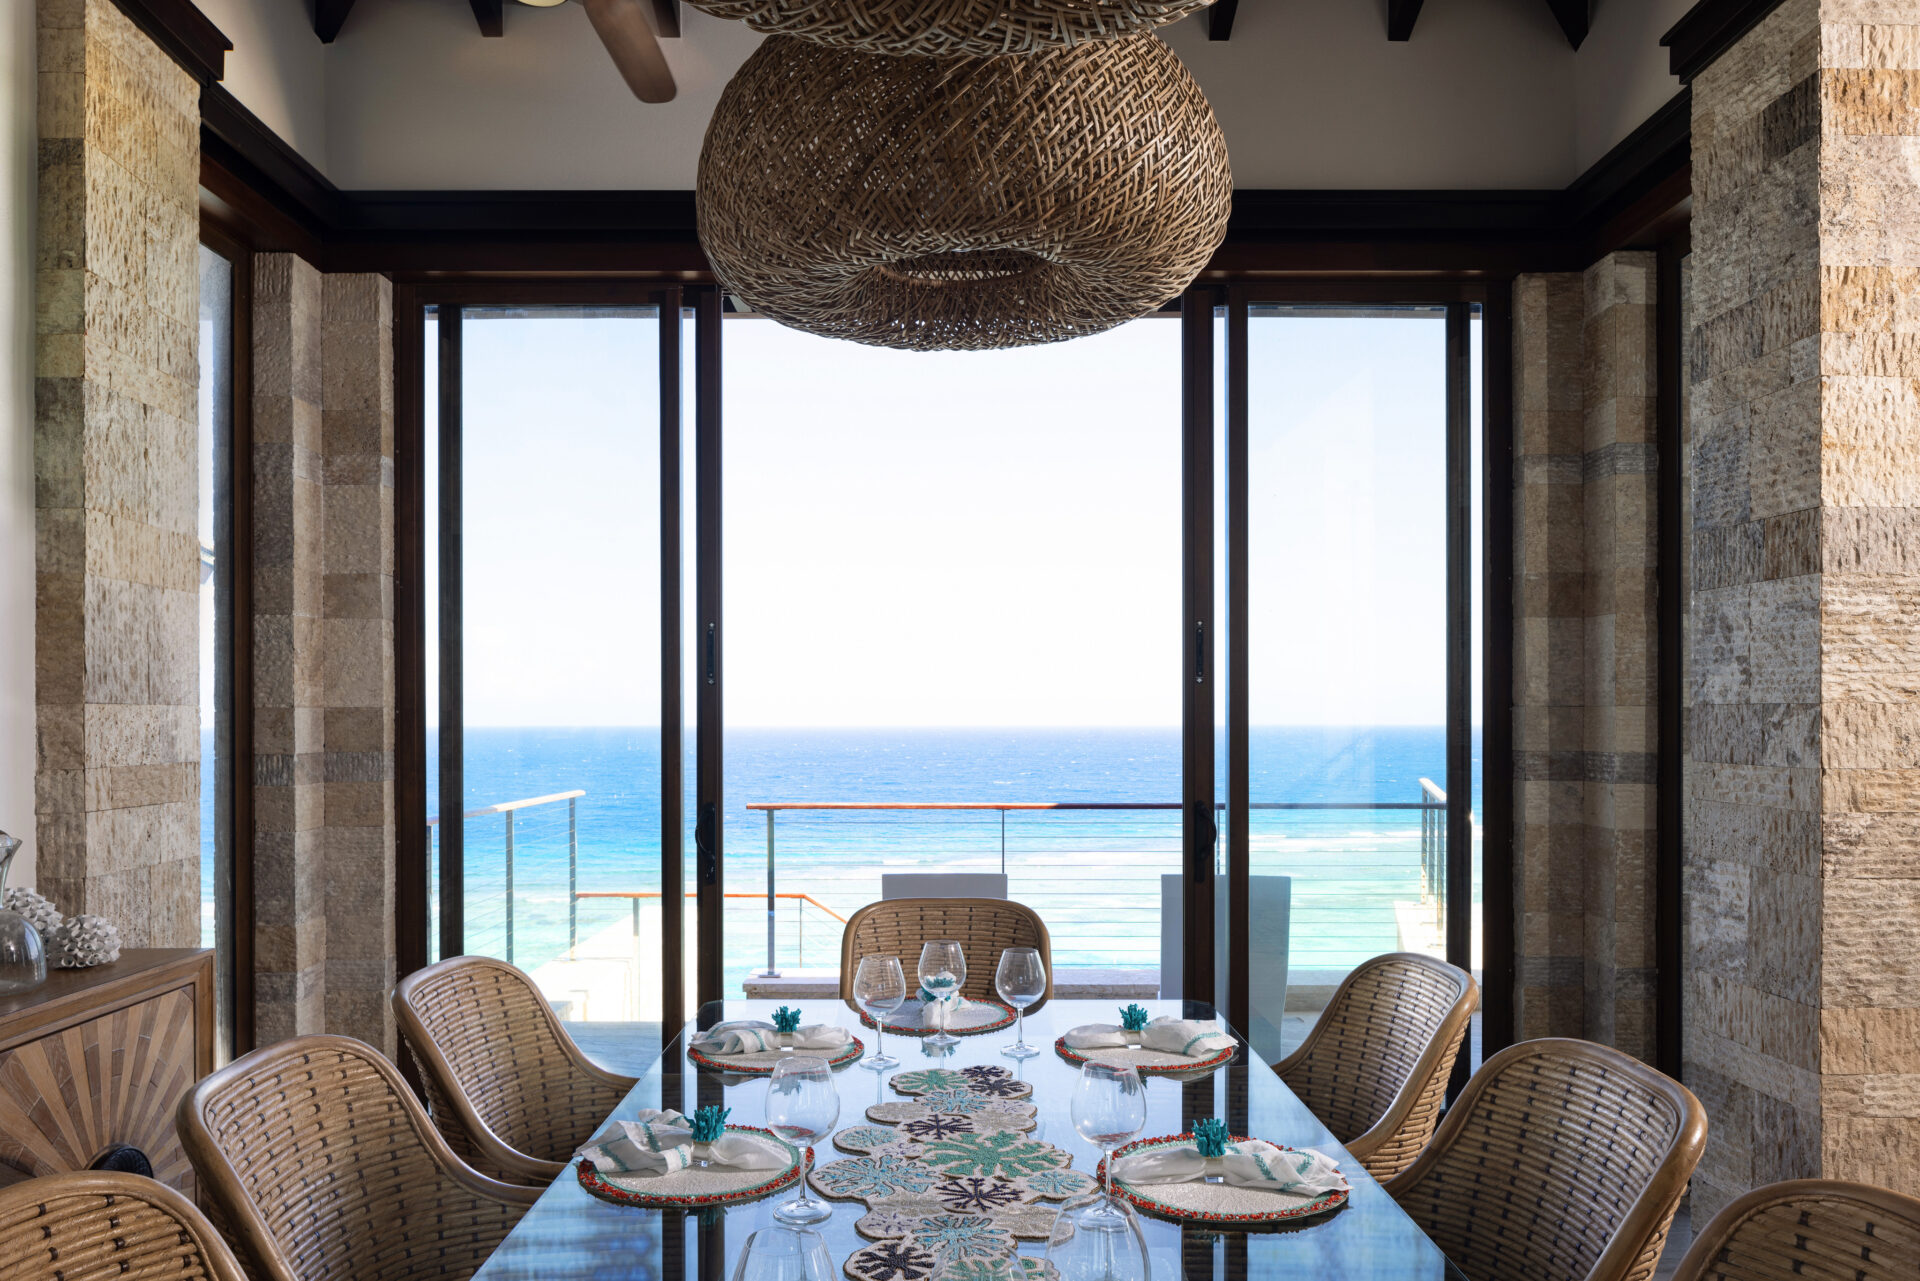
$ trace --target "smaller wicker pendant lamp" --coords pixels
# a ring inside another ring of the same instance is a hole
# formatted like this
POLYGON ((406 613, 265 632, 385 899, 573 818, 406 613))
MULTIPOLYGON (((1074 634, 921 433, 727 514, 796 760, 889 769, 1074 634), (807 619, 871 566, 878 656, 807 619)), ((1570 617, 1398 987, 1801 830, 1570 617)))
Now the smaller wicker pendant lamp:
POLYGON ((1225 141, 1202 93, 1177 57, 1150 33, 1015 57, 943 59, 866 54, 777 35, 764 42, 725 89, 710 123, 700 161, 697 193, 699 238, 723 284, 749 306, 795 329, 875 345, 915 350, 1003 348, 1062 340, 1106 330, 1157 308, 1189 285, 1223 239, 1232 196, 1225 141))
POLYGON ((687 0, 694 7, 720 18, 742 21, 759 32, 791 35, 837 46, 882 53, 942 56, 995 56, 1120 37, 1166 25, 1209 6, 1214 0, 687 0))

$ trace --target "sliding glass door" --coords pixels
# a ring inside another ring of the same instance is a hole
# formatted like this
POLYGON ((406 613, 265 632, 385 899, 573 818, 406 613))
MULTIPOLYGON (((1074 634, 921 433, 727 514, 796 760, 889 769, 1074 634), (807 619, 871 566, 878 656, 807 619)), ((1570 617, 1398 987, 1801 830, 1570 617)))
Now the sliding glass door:
POLYGON ((463 953, 501 957, 526 971, 563 1018, 580 1023, 656 1022, 679 1015, 663 1007, 666 933, 678 934, 680 881, 666 871, 679 854, 680 717, 672 600, 680 588, 678 520, 678 306, 658 304, 505 303, 489 301, 432 305, 423 316, 426 508, 426 850, 429 956, 463 953))
POLYGON ((1228 591, 1238 682, 1226 707, 1237 787, 1227 793, 1236 878, 1228 934, 1245 939, 1233 962, 1248 967, 1244 1019, 1256 1048, 1271 1060, 1294 1047, 1352 967, 1383 952, 1408 951, 1468 963, 1453 913, 1471 910, 1476 860, 1478 727, 1475 705, 1478 490, 1474 484, 1477 312, 1468 304, 1364 305, 1262 302, 1238 297, 1231 312, 1231 413, 1227 430, 1228 560, 1243 559, 1228 591))
POLYGON ((1038 908, 1052 933, 1057 982, 1089 977, 1143 996, 1216 996, 1269 1060, 1292 1048, 1346 972, 1381 951, 1422 951, 1478 968, 1479 795, 1479 307, 1463 288, 1424 302, 1279 301, 1279 289, 1195 289, 1178 317, 1157 315, 1075 343, 990 353, 902 354, 813 338, 749 315, 726 315, 717 290, 418 288, 420 411, 425 740, 420 915, 436 953, 484 952, 513 960, 571 1019, 676 1023, 700 1001, 835 982, 845 918, 889 894, 1000 893, 1038 908))

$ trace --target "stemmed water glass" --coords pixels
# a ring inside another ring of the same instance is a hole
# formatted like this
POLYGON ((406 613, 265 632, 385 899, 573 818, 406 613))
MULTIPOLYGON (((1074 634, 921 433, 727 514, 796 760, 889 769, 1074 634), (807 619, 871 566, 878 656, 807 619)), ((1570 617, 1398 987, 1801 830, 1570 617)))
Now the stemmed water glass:
POLYGON ((1083 1065, 1071 1104, 1072 1121, 1080 1136, 1100 1149, 1106 1158, 1102 1203, 1086 1212, 1092 1220, 1125 1218, 1125 1210, 1112 1199, 1112 1153, 1139 1133, 1148 1118, 1144 1084, 1133 1066, 1091 1061, 1083 1065))
POLYGON ((860 1063, 862 1068, 873 1071, 881 1071, 897 1066, 899 1061, 886 1055, 884 1051, 884 1018, 898 1009, 906 1001, 907 991, 903 968, 898 958, 891 955, 871 955, 860 958, 852 989, 856 1003, 874 1020, 876 1031, 875 1052, 860 1063))
POLYGON ((1137 1216, 1126 1206, 1099 1196, 1090 1195, 1066 1203, 1056 1215, 1044 1257, 1057 1281, 1151 1281, 1152 1270, 1149 1256, 1137 1216))
POLYGON ((1024 1042, 1024 1013, 1026 1008, 1045 995, 1047 980, 1045 965, 1037 949, 1030 947, 1008 947, 1001 953, 995 977, 995 986, 1000 997, 1017 1010, 1016 1043, 1001 1049, 1001 1055, 1016 1059, 1024 1059, 1039 1055, 1043 1051, 1024 1042))
MULTIPOLYGON (((929 981, 950 976, 956 992, 965 987, 966 975, 966 964, 961 943, 951 940, 935 940, 924 943, 918 967, 918 975, 922 986, 931 989, 929 981)), ((942 1028, 926 1039, 927 1043, 936 1046, 949 1046, 958 1044, 958 1040, 942 1028)))
POLYGON ((827 1138, 839 1118, 840 1101, 828 1062, 818 1057, 797 1056, 780 1060, 769 1079, 766 1116, 769 1129, 802 1150, 799 1196, 775 1208, 773 1215, 778 1222, 803 1225, 820 1222, 831 1216, 831 1206, 809 1197, 806 1149, 827 1138))

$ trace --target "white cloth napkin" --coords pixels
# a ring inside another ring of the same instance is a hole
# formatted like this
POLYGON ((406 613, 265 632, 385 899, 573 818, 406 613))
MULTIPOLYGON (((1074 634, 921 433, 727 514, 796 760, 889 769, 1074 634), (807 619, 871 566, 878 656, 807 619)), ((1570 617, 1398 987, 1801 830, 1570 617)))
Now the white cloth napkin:
MULTIPOLYGON (((756 1020, 724 1022, 693 1036, 689 1043, 709 1054, 736 1055, 780 1050, 788 1047, 772 1023, 756 1020)), ((849 1044, 851 1038, 846 1028, 832 1025, 816 1024, 802 1027, 791 1035, 790 1046, 797 1050, 838 1050, 849 1044)))
POLYGON ((1145 1049, 1193 1058, 1208 1058, 1238 1043, 1235 1038, 1221 1029, 1217 1022, 1204 1020, 1183 1020, 1167 1015, 1149 1022, 1140 1033, 1127 1032, 1117 1025, 1097 1024, 1085 1025, 1069 1030, 1064 1038, 1070 1048, 1081 1050, 1123 1048, 1136 1044, 1145 1049))
POLYGON ((1187 1020, 1164 1016, 1150 1021, 1141 1034, 1141 1045, 1145 1049, 1197 1058, 1211 1057, 1237 1044, 1237 1040, 1222 1029, 1217 1022, 1209 1020, 1187 1020))
MULTIPOLYGON (((589 1158, 600 1172, 660 1176, 686 1169, 693 1163, 694 1147, 689 1119, 677 1111, 644 1109, 635 1121, 613 1121, 576 1153, 576 1158, 589 1158)), ((745 1170, 776 1169, 787 1165, 790 1159, 785 1151, 752 1135, 727 1130, 707 1148, 714 1166, 745 1170)))
POLYGON ((1112 1178, 1128 1183, 1143 1184, 1191 1182, 1217 1173, 1228 1184, 1313 1198, 1350 1187, 1331 1159, 1312 1149, 1287 1150, 1259 1139, 1227 1144, 1223 1157, 1207 1158, 1190 1144, 1170 1145, 1120 1159, 1112 1166, 1112 1178))
POLYGON ((922 1025, 942 1031, 947 1030, 955 1016, 969 1008, 970 1004, 961 995, 957 979, 952 974, 944 972, 922 981, 917 995, 923 1004, 922 1025))

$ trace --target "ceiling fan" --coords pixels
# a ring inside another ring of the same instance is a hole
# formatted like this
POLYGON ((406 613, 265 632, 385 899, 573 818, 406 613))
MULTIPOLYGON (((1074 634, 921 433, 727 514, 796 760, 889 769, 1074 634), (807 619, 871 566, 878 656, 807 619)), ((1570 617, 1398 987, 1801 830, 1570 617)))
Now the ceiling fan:
MULTIPOLYGON (((593 27, 619 72, 637 98, 646 103, 664 103, 674 100, 676 86, 655 31, 645 12, 648 0, 581 0, 593 27)), ((566 0, 519 0, 533 7, 554 7, 566 0)))

